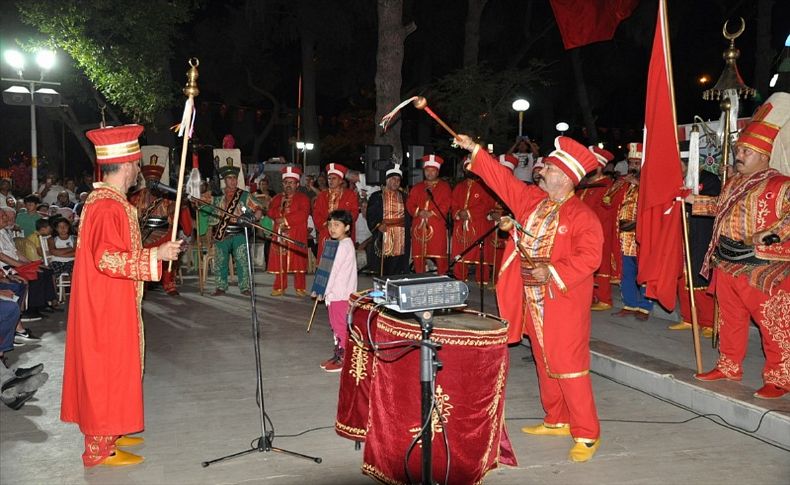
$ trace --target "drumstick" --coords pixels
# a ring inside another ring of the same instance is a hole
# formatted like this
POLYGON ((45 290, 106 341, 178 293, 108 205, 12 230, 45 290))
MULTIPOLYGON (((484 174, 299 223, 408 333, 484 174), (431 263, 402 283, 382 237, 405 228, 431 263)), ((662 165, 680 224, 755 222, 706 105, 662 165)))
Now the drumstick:
POLYGON ((317 309, 317 306, 319 302, 319 298, 316 298, 314 303, 309 321, 307 327, 307 333, 310 333, 311 327, 315 317, 317 309))

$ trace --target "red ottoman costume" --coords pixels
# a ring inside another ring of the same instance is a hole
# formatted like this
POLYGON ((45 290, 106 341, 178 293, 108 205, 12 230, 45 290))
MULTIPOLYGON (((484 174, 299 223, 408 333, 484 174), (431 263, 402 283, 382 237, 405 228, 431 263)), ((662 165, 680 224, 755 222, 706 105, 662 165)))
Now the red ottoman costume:
MULTIPOLYGON (((268 272, 276 275, 273 290, 278 291, 287 289, 287 273, 294 273, 294 286, 298 293, 304 292, 306 288, 307 250, 308 229, 307 224, 310 213, 310 199, 304 194, 298 191, 288 195, 282 193, 278 194, 273 198, 269 207, 268 217, 276 221, 282 217, 283 222, 275 225, 275 232, 305 244, 304 249, 284 240, 278 239, 273 241, 268 263, 268 272)), ((302 171, 297 167, 286 167, 281 170, 283 179, 290 178, 300 180, 302 171)))
MULTIPOLYGON (((600 266, 594 275, 593 309, 600 310, 611 308, 613 302, 611 285, 612 273, 612 260, 610 256, 614 239, 614 233, 612 229, 612 211, 603 205, 603 199, 607 192, 613 186, 613 180, 599 172, 584 180, 587 186, 591 186, 578 191, 578 197, 595 212, 598 217, 604 232, 603 256, 600 266)), ((606 164, 614 159, 614 155, 610 152, 595 146, 588 147, 596 157, 600 168, 604 168, 606 164)))
MULTIPOLYGON (((736 380, 742 377, 742 364, 747 348, 750 316, 758 326, 766 359, 762 374, 765 386, 755 394, 759 397, 779 397, 790 390, 790 319, 787 312, 790 307, 790 196, 790 178, 771 168, 766 168, 747 175, 737 174, 727 181, 719 197, 695 196, 693 212, 698 215, 716 215, 713 236, 701 272, 706 278, 713 272, 712 284, 719 306, 720 355, 715 370, 696 376, 703 380, 714 380, 720 376, 736 380), (752 245, 754 235, 768 233, 778 236, 779 242, 770 245, 762 244, 752 245)), ((772 141, 780 129, 774 124, 765 122, 764 118, 772 108, 772 96, 762 107, 741 134, 736 147, 767 156, 771 155, 772 141)))
MULTIPOLYGON (((480 182, 472 178, 466 178, 455 186, 452 192, 451 212, 454 222, 451 252, 453 259, 457 257, 487 231, 491 228, 491 222, 486 218, 494 205, 494 200, 488 188, 480 182)), ((466 280, 468 275, 468 264, 480 266, 480 248, 476 246, 465 253, 454 267, 454 275, 461 280, 466 280)), ((487 276, 487 271, 481 271, 481 267, 476 267, 476 281, 481 282, 480 278, 487 276)))
MULTIPOLYGON (((142 386, 144 339, 141 305, 143 282, 159 280, 162 266, 157 257, 157 248, 143 248, 136 209, 127 201, 126 194, 111 184, 96 183, 84 206, 76 251, 66 339, 61 410, 62 421, 77 423, 85 438, 84 464, 89 467, 102 463, 116 450, 114 444, 118 436, 143 430, 144 422, 142 386)), ((144 127, 137 125, 91 130, 86 135, 96 146, 98 164, 136 163, 141 157, 137 139, 144 127)))
POLYGON ((326 167, 327 177, 334 175, 340 178, 340 185, 336 188, 330 188, 318 194, 314 202, 312 215, 314 223, 317 229, 318 239, 318 258, 320 259, 323 249, 324 242, 330 237, 327 225, 328 218, 330 213, 335 210, 346 210, 351 214, 353 222, 351 226, 352 228, 352 241, 355 240, 354 235, 356 221, 359 215, 358 198, 357 194, 352 190, 342 187, 343 179, 348 170, 345 166, 337 163, 331 163, 326 167))
MULTIPOLYGON (((437 179, 433 181, 423 181, 417 184, 411 189, 407 201, 407 210, 412 218, 411 232, 412 236, 411 248, 415 271, 419 273, 425 272, 427 259, 433 259, 437 267, 438 274, 446 274, 448 268, 447 251, 447 228, 445 218, 450 211, 451 199, 451 189, 448 183, 442 180, 437 179), (418 214, 424 210, 430 212, 429 217, 422 217, 418 214)), ((443 162, 443 158, 433 155, 427 155, 422 158, 424 168, 432 167, 439 170, 443 162)))
MULTIPOLYGON (((170 239, 170 233, 175 215, 175 201, 167 198, 162 194, 154 192, 147 187, 143 187, 132 194, 129 198, 130 203, 136 208, 140 223, 143 248, 150 248, 157 247, 166 241, 170 239), (146 227, 146 223, 153 219, 165 220, 167 224, 157 228, 146 227)), ((162 287, 168 295, 178 295, 175 280, 179 265, 179 261, 174 261, 171 269, 164 268, 161 279, 162 287)), ((141 170, 146 181, 160 181, 165 169, 165 165, 158 165, 155 160, 149 160, 149 164, 144 161, 141 170)), ((179 226, 188 237, 192 232, 192 221, 188 206, 182 205, 179 217, 179 226)))
MULTIPOLYGON (((600 266, 603 235, 597 216, 571 192, 563 202, 554 202, 538 187, 521 183, 504 167, 478 146, 473 153, 471 169, 512 209, 515 217, 531 236, 519 232, 519 250, 513 239, 508 241, 497 290, 501 316, 509 322, 509 341, 515 343, 525 335, 530 338, 538 375, 541 401, 546 413, 544 423, 548 426, 570 425, 570 431, 576 442, 595 443, 599 437, 599 426, 589 374, 590 360, 589 344, 591 324, 590 303, 592 296, 594 271, 600 266), (529 270, 530 262, 547 265, 551 276, 544 284, 533 279, 529 270)), ((576 184, 597 162, 587 148, 566 137, 558 137, 555 144, 558 149, 543 161, 561 168, 576 184)))

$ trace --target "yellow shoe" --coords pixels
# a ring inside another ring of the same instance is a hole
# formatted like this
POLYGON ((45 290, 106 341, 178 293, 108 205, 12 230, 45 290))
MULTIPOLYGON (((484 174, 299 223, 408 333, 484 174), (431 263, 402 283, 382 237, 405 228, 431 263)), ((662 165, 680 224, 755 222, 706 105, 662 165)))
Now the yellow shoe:
POLYGON ((306 296, 307 294, 306 290, 300 289, 298 289, 295 291, 297 296, 302 297, 306 296))
POLYGON ((134 465, 142 463, 144 460, 143 456, 136 455, 122 450, 116 449, 113 455, 111 455, 104 460, 100 465, 107 466, 123 466, 134 465))
POLYGON ((669 326, 668 329, 673 330, 688 330, 692 328, 691 324, 684 321, 669 326))
POLYGON ((271 292, 271 296, 274 297, 279 297, 283 295, 284 294, 284 290, 274 290, 271 292))
POLYGON ((115 446, 127 447, 131 447, 138 446, 144 443, 144 437, 128 436, 125 435, 118 438, 115 442, 115 446))
POLYGON ((586 462, 590 460, 596 452, 600 444, 600 438, 589 446, 589 443, 580 442, 576 442, 569 452, 569 459, 574 462, 586 462))
POLYGON ((591 306, 591 310, 594 311, 603 311, 608 310, 612 308, 612 305, 604 302, 599 301, 594 303, 591 306))
POLYGON ((533 435, 552 436, 570 436, 570 428, 569 424, 563 424, 549 425, 545 423, 533 426, 526 426, 521 428, 522 432, 533 435))
POLYGON ((713 337, 713 329, 709 327, 703 327, 701 333, 704 338, 708 338, 709 339, 713 337))

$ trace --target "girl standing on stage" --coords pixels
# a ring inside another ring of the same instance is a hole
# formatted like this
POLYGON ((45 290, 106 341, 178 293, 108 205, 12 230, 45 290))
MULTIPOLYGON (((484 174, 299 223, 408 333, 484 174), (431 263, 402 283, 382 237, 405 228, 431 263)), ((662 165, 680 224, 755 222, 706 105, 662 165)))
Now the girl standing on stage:
POLYGON ((336 210, 330 213, 327 223, 330 237, 339 242, 337 250, 325 291, 324 298, 327 305, 330 324, 335 338, 335 351, 332 357, 320 365, 328 372, 338 372, 342 369, 344 352, 348 333, 346 322, 346 317, 349 306, 349 297, 357 288, 357 270, 355 246, 351 238, 352 216, 347 210, 336 210))

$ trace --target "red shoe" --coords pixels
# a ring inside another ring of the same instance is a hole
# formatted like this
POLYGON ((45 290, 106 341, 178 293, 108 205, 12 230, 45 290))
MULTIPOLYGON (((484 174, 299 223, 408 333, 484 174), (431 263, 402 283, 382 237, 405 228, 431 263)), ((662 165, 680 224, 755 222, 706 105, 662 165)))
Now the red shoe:
POLYGON ((646 321, 649 319, 649 315, 648 313, 640 312, 635 312, 635 314, 634 316, 637 320, 642 321, 646 321))
POLYGON ((326 372, 334 373, 342 371, 343 366, 343 362, 339 359, 336 359, 328 363, 323 367, 326 372))
POLYGON ((754 397, 765 399, 776 399, 780 398, 789 392, 790 392, 786 389, 781 388, 772 384, 766 384, 754 393, 754 397))
POLYGON ((726 380, 740 381, 742 377, 730 377, 721 372, 718 368, 714 368, 714 369, 708 372, 699 374, 695 374, 694 377, 698 380, 707 382, 728 379, 726 380))

